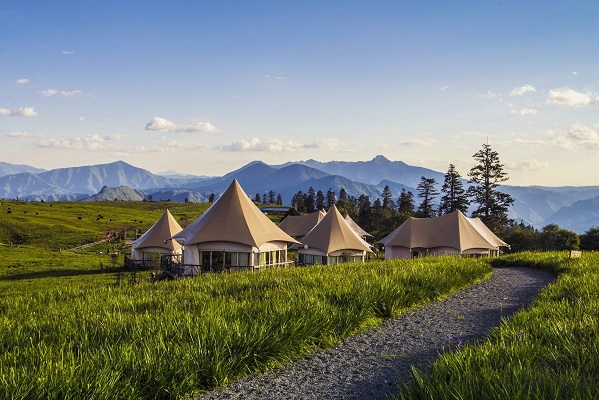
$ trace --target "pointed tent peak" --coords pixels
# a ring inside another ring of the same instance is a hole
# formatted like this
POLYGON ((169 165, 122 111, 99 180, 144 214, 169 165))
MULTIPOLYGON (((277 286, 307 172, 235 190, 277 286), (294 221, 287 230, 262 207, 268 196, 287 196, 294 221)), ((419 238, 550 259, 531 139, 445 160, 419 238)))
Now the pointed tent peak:
POLYGON ((296 237, 301 237, 305 235, 317 225, 324 217, 326 214, 320 210, 315 212, 307 214, 295 216, 288 216, 280 222, 278 226, 285 232, 291 236, 296 237))
POLYGON ((359 236, 348 224, 337 209, 333 204, 322 220, 300 241, 307 246, 322 250, 328 254, 341 250, 360 250, 372 252, 370 245, 363 240, 359 236))
POLYGON ((295 243, 299 243, 273 223, 269 218, 264 215, 250 199, 240 185, 237 179, 233 179, 230 185, 220 197, 203 214, 177 235, 174 238, 181 243, 194 244, 217 241, 239 243, 251 246, 258 247, 267 242, 280 241, 295 243))
POLYGON ((139 249, 153 247, 176 251, 181 249, 181 245, 175 241, 168 239, 182 231, 182 228, 167 208, 164 213, 154 225, 140 237, 132 243, 132 249, 139 249))
POLYGON ((364 236, 362 237, 369 236, 373 236, 367 232, 362 228, 351 218, 349 214, 347 214, 345 218, 345 219, 348 224, 359 236, 364 236))

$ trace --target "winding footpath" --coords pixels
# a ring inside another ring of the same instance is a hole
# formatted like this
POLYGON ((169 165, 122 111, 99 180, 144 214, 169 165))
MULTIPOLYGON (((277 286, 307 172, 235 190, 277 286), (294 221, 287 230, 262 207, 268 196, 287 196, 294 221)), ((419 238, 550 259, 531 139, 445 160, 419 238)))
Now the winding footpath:
POLYGON ((398 386, 411 380, 410 365, 426 370, 430 364, 448 344, 447 335, 451 335, 452 341, 472 342, 485 336, 491 328, 500 325, 500 320, 529 305, 538 294, 539 290, 553 281, 556 275, 545 271, 526 268, 494 268, 492 278, 458 292, 443 300, 408 312, 397 318, 389 320, 379 326, 348 338, 337 346, 295 361, 282 368, 262 374, 251 375, 223 388, 205 394, 197 399, 384 399, 398 391, 398 386))

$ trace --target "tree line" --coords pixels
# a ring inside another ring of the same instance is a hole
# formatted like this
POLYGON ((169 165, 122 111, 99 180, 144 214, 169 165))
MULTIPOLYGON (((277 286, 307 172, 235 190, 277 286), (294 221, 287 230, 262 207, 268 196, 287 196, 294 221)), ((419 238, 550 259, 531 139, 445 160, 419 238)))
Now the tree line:
POLYGON ((454 164, 450 164, 439 191, 436 179, 422 176, 417 187, 416 195, 410 191, 403 189, 396 201, 388 185, 384 187, 380 198, 371 201, 368 195, 349 196, 342 187, 338 195, 330 188, 326 194, 311 187, 304 193, 300 191, 292 197, 291 207, 299 213, 309 213, 321 209, 329 210, 334 203, 342 214, 348 214, 364 229, 372 234, 378 241, 410 217, 426 218, 444 215, 459 210, 466 215, 471 204, 477 204, 471 217, 479 217, 493 232, 500 233, 509 226, 508 210, 514 201, 511 196, 498 190, 500 183, 508 179, 499 160, 498 153, 492 150, 490 144, 483 144, 483 148, 473 156, 478 164, 469 171, 468 189, 464 184, 464 180, 456 169, 454 164))
POLYGON ((478 217, 495 233, 511 245, 514 251, 531 250, 548 250, 599 249, 599 228, 592 228, 581 236, 552 224, 545 227, 540 231, 530 226, 519 224, 508 217, 509 208, 515 201, 510 195, 499 190, 501 184, 509 179, 500 161, 498 153, 488 144, 483 144, 481 149, 473 155, 476 164, 467 174, 468 180, 462 178, 454 164, 450 164, 440 189, 436 180, 422 176, 417 187, 417 195, 403 188, 396 201, 388 185, 384 187, 380 198, 371 201, 368 195, 350 196, 342 187, 338 194, 330 188, 326 193, 311 187, 305 192, 299 191, 292 197, 290 214, 310 213, 320 209, 329 210, 334 204, 343 215, 348 215, 378 241, 391 232, 410 217, 426 218, 445 215, 458 210, 467 215, 469 209, 472 209, 471 217, 478 217))

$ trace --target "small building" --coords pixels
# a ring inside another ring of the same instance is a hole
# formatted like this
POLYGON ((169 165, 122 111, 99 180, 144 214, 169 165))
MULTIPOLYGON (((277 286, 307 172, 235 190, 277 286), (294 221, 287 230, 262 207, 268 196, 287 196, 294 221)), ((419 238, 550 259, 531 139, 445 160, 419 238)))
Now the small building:
POLYGON ((131 258, 129 262, 132 266, 155 267, 159 267, 161 258, 166 255, 178 257, 182 252, 182 246, 175 241, 171 240, 171 237, 181 232, 182 228, 167 209, 156 223, 146 232, 131 244, 131 258))
POLYGON ((378 243, 384 244, 385 252, 385 259, 396 258, 410 258, 431 255, 461 255, 498 256, 501 247, 509 247, 509 245, 500 239, 478 218, 469 218, 459 211, 455 211, 449 214, 432 218, 417 218, 411 217, 378 243))
POLYGON ((295 239, 301 242, 301 239, 309 232, 323 219, 326 214, 324 211, 320 210, 308 214, 293 216, 288 216, 279 223, 278 227, 295 239))
POLYGON ((187 227, 177 234, 173 235, 173 239, 183 246, 183 260, 176 275, 196 275, 203 272, 228 270, 254 269, 263 267, 287 265, 287 243, 299 243, 280 229, 267 217, 260 210, 249 198, 235 178, 228 188, 211 207, 187 227))
POLYGON ((298 261, 299 265, 321 264, 327 265, 345 262, 354 262, 365 261, 365 257, 368 252, 372 252, 370 245, 363 240, 349 225, 334 205, 316 226, 301 239, 301 244, 298 250, 298 261))

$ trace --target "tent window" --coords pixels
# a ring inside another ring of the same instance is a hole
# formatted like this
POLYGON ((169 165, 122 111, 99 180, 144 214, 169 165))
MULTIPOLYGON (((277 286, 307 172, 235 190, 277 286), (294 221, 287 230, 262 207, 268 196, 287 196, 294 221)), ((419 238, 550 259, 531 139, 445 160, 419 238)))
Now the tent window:
POLYGON ((200 255, 200 258, 202 265, 206 265, 207 266, 211 265, 211 252, 209 251, 202 251, 200 255))
POLYGON ((238 255, 238 265, 243 267, 248 266, 249 266, 249 253, 237 253, 238 255))

